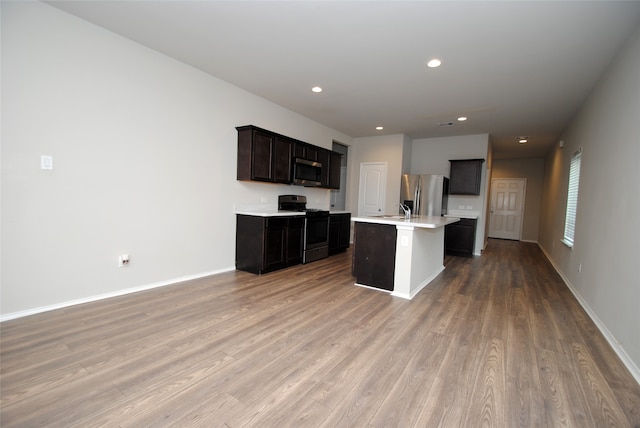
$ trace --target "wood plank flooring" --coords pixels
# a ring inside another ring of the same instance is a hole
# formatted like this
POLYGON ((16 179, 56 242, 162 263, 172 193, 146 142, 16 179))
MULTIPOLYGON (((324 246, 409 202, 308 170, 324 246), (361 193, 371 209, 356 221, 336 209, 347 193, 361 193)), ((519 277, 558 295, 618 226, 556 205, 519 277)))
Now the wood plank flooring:
POLYGON ((447 258, 445 271, 411 301, 352 285, 350 252, 263 276, 232 272, 143 292, 8 321, 1 324, 1 427, 192 427, 640 427, 640 386, 635 382, 535 244, 492 240, 481 258, 447 258))

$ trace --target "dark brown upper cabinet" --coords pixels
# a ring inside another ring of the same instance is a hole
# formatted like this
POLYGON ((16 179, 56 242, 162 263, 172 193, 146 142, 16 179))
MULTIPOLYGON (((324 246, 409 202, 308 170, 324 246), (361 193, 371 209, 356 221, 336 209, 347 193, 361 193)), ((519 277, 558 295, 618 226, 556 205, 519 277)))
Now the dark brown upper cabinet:
POLYGON ((330 174, 331 166, 330 162, 331 158, 331 151, 323 148, 319 148, 317 157, 317 161, 322 164, 321 175, 321 187, 328 188, 330 187, 330 174))
POLYGON ((340 189, 340 183, 341 154, 336 152, 285 136, 251 125, 237 127, 238 141, 237 179, 289 184, 293 184, 293 163, 296 158, 322 163, 320 182, 320 187, 335 189, 340 189))
POLYGON ((450 160, 450 171, 449 194, 454 195, 480 195, 481 183, 482 165, 485 159, 466 159, 464 160, 450 160))
POLYGON ((306 143, 300 141, 296 141, 294 149, 293 157, 296 158, 312 161, 314 162, 319 161, 319 153, 322 149, 316 146, 306 143))
POLYGON ((237 180, 251 180, 291 184, 291 168, 293 140, 283 136, 252 126, 236 127, 238 134, 237 180))

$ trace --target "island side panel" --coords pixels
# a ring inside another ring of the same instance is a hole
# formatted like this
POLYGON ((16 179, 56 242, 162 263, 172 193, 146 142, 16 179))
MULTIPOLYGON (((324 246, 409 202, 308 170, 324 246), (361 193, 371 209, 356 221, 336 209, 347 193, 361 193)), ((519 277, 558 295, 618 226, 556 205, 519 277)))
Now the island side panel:
POLYGON ((417 229, 414 233, 414 251, 412 255, 414 262, 414 268, 412 271, 410 298, 412 298, 421 290, 431 282, 438 274, 444 270, 444 235, 445 231, 444 226, 436 229, 417 229))
POLYGON ((420 228, 398 225, 397 230, 396 263, 396 268, 394 280, 395 286, 392 295, 407 299, 411 299, 437 276, 444 268, 443 264, 444 252, 444 227, 434 228, 420 228))
POLYGON ((353 273, 357 284, 378 288, 390 291, 394 290, 394 278, 396 254, 396 227, 392 225, 360 222, 355 222, 354 241, 353 273))
POLYGON ((396 253, 396 267, 394 277, 394 289, 392 295, 407 299, 411 298, 412 271, 416 262, 412 256, 414 244, 413 240, 415 231, 413 227, 407 227, 397 226, 396 253))

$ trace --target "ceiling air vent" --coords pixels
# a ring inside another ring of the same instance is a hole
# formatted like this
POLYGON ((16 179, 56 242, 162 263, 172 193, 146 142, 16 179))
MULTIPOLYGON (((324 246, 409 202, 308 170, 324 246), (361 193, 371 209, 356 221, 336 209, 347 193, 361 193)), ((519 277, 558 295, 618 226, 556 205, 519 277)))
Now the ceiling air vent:
POLYGON ((448 127, 453 126, 453 122, 441 122, 437 124, 439 127, 448 127))

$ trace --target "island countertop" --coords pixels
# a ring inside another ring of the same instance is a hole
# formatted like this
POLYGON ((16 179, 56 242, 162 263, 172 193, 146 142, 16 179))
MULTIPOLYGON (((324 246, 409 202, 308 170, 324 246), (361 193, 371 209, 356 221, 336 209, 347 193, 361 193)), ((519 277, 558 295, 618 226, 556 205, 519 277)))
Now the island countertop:
POLYGON ((434 229, 443 227, 448 224, 455 223, 461 219, 456 217, 432 216, 412 216, 409 220, 405 220, 404 215, 382 215, 379 216, 352 217, 352 221, 357 222, 375 223, 393 225, 401 227, 420 228, 434 229))

